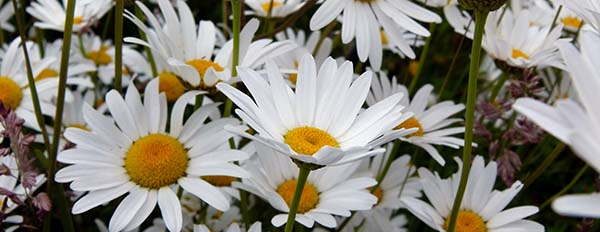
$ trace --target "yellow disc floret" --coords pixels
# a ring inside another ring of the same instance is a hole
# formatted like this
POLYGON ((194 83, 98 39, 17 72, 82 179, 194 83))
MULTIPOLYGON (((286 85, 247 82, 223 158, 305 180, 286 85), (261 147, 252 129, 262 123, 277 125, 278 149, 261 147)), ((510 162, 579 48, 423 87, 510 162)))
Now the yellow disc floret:
POLYGON ((159 81, 159 91, 165 93, 166 97, 169 102, 173 102, 177 100, 185 91, 185 87, 178 78, 177 76, 172 73, 168 72, 163 72, 158 75, 159 81))
POLYGON ((567 27, 575 29, 579 29, 582 26, 583 22, 580 18, 572 16, 566 16, 568 17, 563 17, 561 20, 562 23, 567 27))
POLYGON ((339 147, 339 144, 336 139, 325 131, 314 127, 305 126, 295 128, 287 132, 284 136, 284 142, 290 146, 292 150, 300 154, 307 155, 312 155, 318 151, 325 146, 335 147, 339 147))
POLYGON ((83 23, 84 19, 83 16, 75 16, 73 19, 73 23, 74 25, 78 25, 82 23, 83 23))
POLYGON ((411 117, 403 122, 399 125, 394 128, 394 129, 398 130, 397 129, 405 128, 403 129, 417 128, 418 130, 409 136, 419 136, 419 137, 424 135, 424 130, 420 122, 415 117, 411 117))
POLYGON ((23 93, 20 87, 16 82, 11 79, 7 77, 0 76, 0 101, 4 106, 14 110, 19 106, 23 97, 23 93))
POLYGON ((220 187, 231 186, 231 183, 236 179, 235 177, 227 176, 204 176, 201 178, 215 186, 220 187))
POLYGON ((188 157, 187 152, 183 145, 176 139, 168 135, 162 134, 151 134, 140 138, 132 144, 125 156, 125 168, 132 182, 146 188, 155 189, 170 185, 176 182, 180 177, 184 176, 188 165, 188 157))
MULTIPOLYGON (((474 212, 469 210, 461 210, 458 214, 456 222, 455 231, 458 232, 487 232, 488 230, 485 222, 481 216, 474 212)), ((444 224, 444 229, 448 229, 450 218, 447 218, 444 224)))
POLYGON ((56 70, 47 68, 45 69, 44 69, 35 77, 35 81, 38 81, 50 78, 54 78, 59 76, 59 74, 56 70))
MULTIPOLYGON (((298 212, 303 213, 307 212, 315 208, 319 201, 319 193, 316 187, 308 182, 304 186, 298 207, 298 212)), ((288 206, 290 206, 292 202, 298 180, 292 179, 286 181, 279 185, 276 191, 281 196, 288 206)))
POLYGON ((523 59, 527 60, 529 59, 529 55, 521 50, 519 49, 515 49, 513 48, 511 53, 511 57, 514 59, 522 58, 523 59))
POLYGON ((195 60, 190 60, 185 63, 192 66, 199 72, 200 76, 204 76, 206 72, 209 68, 213 68, 215 71, 219 72, 224 71, 224 68, 219 64, 210 60, 204 59, 193 59, 195 60))
POLYGON ((97 50, 89 51, 86 55, 87 58, 91 60, 97 65, 107 65, 111 63, 112 62, 112 58, 108 53, 109 46, 101 45, 99 49, 100 50, 97 50))
POLYGON ((284 4, 280 1, 276 0, 270 0, 263 3, 262 2, 261 6, 265 13, 268 13, 270 11, 275 10, 274 9, 279 7, 283 5, 284 4))
POLYGON ((384 193, 382 188, 380 187, 375 188, 372 192, 372 193, 376 198, 377 196, 377 203, 375 204, 379 204, 383 199, 384 193))

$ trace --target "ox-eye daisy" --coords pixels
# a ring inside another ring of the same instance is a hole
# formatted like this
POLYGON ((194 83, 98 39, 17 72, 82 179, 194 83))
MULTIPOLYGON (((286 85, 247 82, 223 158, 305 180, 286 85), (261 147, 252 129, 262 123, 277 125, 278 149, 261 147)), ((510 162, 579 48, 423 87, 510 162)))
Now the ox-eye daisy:
POLYGON ((329 0, 324 2, 311 18, 310 25, 311 30, 317 30, 324 27, 337 18, 343 11, 342 22, 342 33, 341 37, 344 44, 350 43, 356 36, 356 42, 357 52, 360 60, 364 62, 368 58, 372 67, 377 70, 380 68, 382 61, 382 42, 380 34, 382 28, 391 43, 410 58, 415 58, 415 55, 409 45, 413 41, 406 41, 403 36, 404 29, 421 36, 430 37, 430 32, 416 21, 431 22, 440 23, 441 19, 438 15, 408 0, 329 0))
POLYGON ((483 41, 483 47, 491 57, 509 67, 523 68, 552 66, 554 67, 563 68, 564 64, 560 58, 556 44, 561 35, 562 25, 559 25, 553 28, 549 25, 531 25, 530 20, 530 10, 522 10, 518 12, 514 12, 510 9, 491 12, 485 26, 485 35, 483 41))
MULTIPOLYGON (((33 64, 40 63, 49 62, 49 64, 35 76, 36 82, 42 80, 49 78, 59 78, 60 60, 62 49, 62 40, 58 39, 51 43, 45 43, 43 49, 44 49, 43 56, 39 46, 31 46, 30 57, 33 64)), ((96 67, 78 52, 75 50, 70 57, 69 62, 69 66, 67 80, 67 84, 76 86, 81 89, 86 88, 92 88, 94 83, 87 77, 86 73, 95 71, 96 67)))
MULTIPOLYGON (((28 84, 23 53, 20 46, 21 40, 18 38, 11 42, 3 57, 0 67, 0 104, 14 111, 21 118, 25 120, 25 126, 39 131, 40 127, 37 122, 34 110, 33 99, 28 84)), ((36 82, 36 86, 40 100, 40 104, 42 113, 49 116, 54 114, 55 108, 48 97, 43 98, 40 96, 52 96, 56 91, 58 84, 58 79, 49 79, 36 82)), ((33 74, 37 75, 48 66, 48 61, 37 65, 32 65, 33 74)), ((30 42, 25 46, 34 46, 30 42)))
POLYGON ((296 11, 304 5, 303 0, 247 0, 243 2, 253 10, 251 12, 260 17, 265 17, 269 16, 275 18, 280 18, 285 17, 290 14, 296 11))
MULTIPOLYGON (((563 7, 560 12, 560 13, 556 19, 556 23, 562 24, 563 28, 571 32, 576 32, 583 26, 584 22, 582 18, 568 8, 563 7)), ((549 0, 551 1, 543 0, 534 0, 536 6, 535 10, 541 13, 547 15, 543 18, 549 19, 548 24, 552 23, 557 12, 562 5, 564 0, 549 0)))
MULTIPOLYGON (((581 53, 571 43, 561 43, 559 46, 566 63, 567 67, 580 100, 581 104, 569 99, 557 101, 554 107, 541 102, 530 99, 519 99, 514 106, 517 111, 524 114, 550 133, 562 141, 571 146, 575 153, 598 172, 600 172, 600 160, 597 156, 600 152, 600 146, 597 142, 600 132, 600 109, 597 92, 600 87, 600 68, 597 50, 600 43, 600 35, 595 32, 587 31, 581 31, 581 53)), ((553 208, 560 214, 571 216, 600 218, 600 192, 590 194, 580 194, 564 196, 553 202, 553 208)))
MULTIPOLYGON (((34 25, 39 28, 59 31, 63 31, 66 18, 65 8, 66 10, 67 0, 58 1, 60 0, 39 0, 34 2, 27 8, 27 12, 39 21, 35 22, 34 25)), ((73 21, 73 31, 78 32, 85 28, 90 26, 102 18, 112 7, 112 0, 81 0, 79 1, 75 1, 75 11, 73 21)))
MULTIPOLYGON (((233 82, 230 69, 232 65, 233 47, 233 40, 228 41, 215 53, 218 30, 211 21, 202 21, 197 25, 190 9, 184 1, 177 1, 178 15, 169 0, 158 0, 160 9, 165 19, 165 23, 161 25, 154 14, 141 2, 137 2, 139 7, 144 13, 152 28, 149 28, 131 12, 126 13, 126 17, 136 24, 139 28, 145 32, 148 38, 147 42, 134 38, 126 38, 126 41, 140 44, 150 47, 159 56, 166 61, 175 73, 191 85, 202 89, 213 88, 217 82, 233 82)), ((240 32, 239 66, 244 67, 257 68, 269 59, 294 49, 296 45, 291 41, 273 42, 269 38, 251 42, 259 26, 258 20, 254 19, 248 22, 240 32)))
MULTIPOLYGON (((369 193, 368 188, 373 186, 377 183, 373 178, 367 177, 350 178, 360 163, 356 162, 344 165, 327 167, 314 171, 308 176, 308 180, 304 186, 295 221, 309 228, 313 227, 315 222, 329 228, 334 228, 337 224, 333 215, 347 217, 351 215, 351 210, 369 210, 377 201, 377 197, 369 193)), ((256 162, 247 162, 244 167, 251 173, 252 177, 235 184, 239 188, 244 189, 264 199, 274 208, 282 213, 276 215, 270 220, 273 225, 279 227, 286 223, 287 214, 294 195, 298 177, 298 167, 289 159, 269 148, 261 145, 257 145, 256 162)))
POLYGON ((353 82, 352 62, 346 62, 338 68, 335 60, 329 58, 322 64, 318 73, 313 57, 307 54, 300 62, 296 87, 294 91, 286 84, 277 67, 271 62, 267 63, 268 81, 252 70, 245 68, 238 69, 241 78, 255 100, 231 86, 223 83, 218 84, 217 88, 233 101, 240 108, 235 112, 259 134, 251 135, 240 130, 236 133, 262 143, 296 160, 320 166, 345 163, 369 156, 382 153, 383 149, 372 149, 381 142, 412 132, 404 130, 392 132, 394 128, 412 115, 401 113, 402 107, 398 105, 403 94, 396 94, 363 111, 360 110, 367 96, 371 80, 371 72, 366 72, 353 82))
POLYGON ((463 34, 468 38, 473 38, 474 29, 475 25, 472 18, 469 13, 459 8, 458 0, 419 0, 427 5, 435 7, 439 7, 443 8, 444 16, 448 22, 453 28, 456 33, 463 34))
MULTIPOLYGON (((281 32, 276 35, 277 40, 282 41, 290 40, 295 42, 298 46, 297 48, 285 54, 278 56, 274 59, 276 63, 282 70, 282 72, 288 73, 287 77, 291 85, 295 86, 297 78, 297 71, 301 58, 307 54, 312 54, 317 47, 321 35, 320 31, 312 32, 307 39, 304 31, 300 30, 296 32, 292 29, 288 29, 284 32, 281 32)), ((332 45, 333 41, 329 38, 324 38, 319 46, 318 51, 315 51, 315 60, 318 68, 330 54, 332 50, 332 45)))
POLYGON ((71 182, 71 190, 89 192, 75 203, 72 210, 73 214, 79 214, 128 193, 116 209, 109 224, 110 231, 130 230, 137 227, 151 214, 157 203, 167 228, 172 231, 180 231, 182 227, 182 211, 180 202, 172 188, 178 186, 198 197, 213 207, 223 211, 229 209, 229 201, 220 190, 203 179, 206 176, 224 176, 247 177, 247 173, 231 162, 246 159, 248 155, 240 151, 223 148, 231 135, 222 130, 223 126, 237 123, 236 119, 224 118, 204 123, 211 111, 217 110, 216 106, 199 108, 184 124, 183 118, 186 105, 198 92, 187 92, 174 105, 169 115, 168 111, 166 97, 158 92, 158 80, 152 80, 145 88, 143 103, 136 88, 128 88, 125 98, 121 97, 117 91, 113 90, 106 95, 106 102, 113 119, 107 118, 86 104, 83 110, 84 118, 90 131, 69 127, 64 134, 65 138, 77 145, 76 148, 62 151, 58 156, 58 161, 71 165, 64 168, 57 172, 55 181, 63 183, 71 182), (166 127, 168 119, 170 126, 168 132, 166 127))
POLYGON ((576 13, 579 17, 583 18, 584 22, 590 24, 598 30, 600 30, 600 2, 595 0, 564 0, 560 1, 565 5, 565 7, 576 13))
MULTIPOLYGON (((445 164, 444 159, 433 145, 442 145, 457 149, 464 144, 464 140, 451 136, 464 132, 464 127, 447 127, 462 120, 458 118, 448 118, 451 116, 463 110, 465 105, 460 104, 456 104, 451 101, 444 101, 428 107, 431 98, 433 87, 430 85, 426 85, 419 89, 410 101, 408 97, 402 99, 400 104, 406 107, 402 111, 412 113, 414 116, 395 127, 398 128, 417 128, 418 130, 413 134, 401 139, 422 148, 441 165, 445 164)), ((397 93, 402 93, 408 96, 408 91, 406 87, 397 83, 397 79, 393 76, 391 80, 384 73, 380 73, 380 75, 372 82, 371 91, 367 99, 367 104, 373 105, 387 97, 397 93)))
MULTIPOLYGON (((248 228, 247 232, 261 232, 262 230, 261 226, 262 226, 261 222, 255 222, 248 228)), ((241 232, 243 231, 237 223, 233 223, 225 230, 221 230, 219 231, 228 232, 241 232)), ((205 225, 199 224, 201 225, 194 225, 194 232, 210 232, 214 231, 209 228, 205 225)))
MULTIPOLYGON (((529 232, 544 231, 544 226, 534 221, 522 219, 538 212, 538 208, 534 206, 521 206, 503 210, 521 189, 523 185, 518 181, 509 188, 503 191, 493 190, 497 172, 497 166, 496 162, 491 162, 486 166, 482 157, 477 155, 474 160, 468 178, 467 188, 458 215, 456 223, 456 231, 487 232, 514 231, 525 231, 529 232)), ((437 173, 433 174, 425 168, 420 168, 418 172, 422 183, 424 192, 431 204, 415 198, 403 198, 402 201, 410 212, 430 227, 438 231, 447 231, 454 199, 458 188, 462 166, 462 162, 457 159, 459 166, 459 171, 447 179, 442 179, 437 173)))

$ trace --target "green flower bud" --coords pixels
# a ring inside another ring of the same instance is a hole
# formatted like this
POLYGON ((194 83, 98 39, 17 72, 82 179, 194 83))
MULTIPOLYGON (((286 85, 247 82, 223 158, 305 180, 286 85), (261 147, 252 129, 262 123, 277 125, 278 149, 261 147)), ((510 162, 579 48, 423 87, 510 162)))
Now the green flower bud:
POLYGON ((458 0, 458 1, 462 7, 469 10, 488 11, 492 11, 496 10, 506 3, 506 0, 458 0))

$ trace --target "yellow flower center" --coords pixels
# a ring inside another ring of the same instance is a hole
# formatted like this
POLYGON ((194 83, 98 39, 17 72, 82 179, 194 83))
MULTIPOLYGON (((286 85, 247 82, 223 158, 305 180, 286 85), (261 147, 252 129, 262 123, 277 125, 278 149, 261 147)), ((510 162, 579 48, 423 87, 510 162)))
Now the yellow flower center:
POLYGON ((403 128, 405 129, 416 128, 419 129, 408 137, 416 136, 420 136, 419 137, 424 135, 424 130, 420 122, 415 117, 411 117, 403 122, 399 125, 394 128, 395 130, 403 128))
POLYGON ((158 75, 159 81, 159 90, 160 92, 164 92, 169 102, 173 102, 177 100, 180 96, 184 94, 185 90, 186 90, 184 85, 181 82, 175 74, 168 72, 163 72, 158 75))
POLYGON ((89 51, 86 55, 87 58, 91 60, 97 65, 107 65, 111 63, 112 62, 112 58, 107 52, 109 48, 108 46, 102 45, 101 46, 99 50, 89 51))
POLYGON ((512 49, 511 57, 515 59, 521 58, 527 60, 529 59, 529 55, 521 50, 512 48, 514 49, 512 49))
POLYGON ((378 200, 376 204, 377 206, 383 199, 383 197, 384 193, 381 187, 377 187, 372 193, 373 195, 377 197, 378 200))
POLYGON ((210 60, 204 59, 193 59, 195 60, 190 60, 185 63, 192 66, 199 72, 200 76, 204 76, 207 70, 212 67, 215 71, 219 72, 224 71, 223 67, 217 63, 210 60))
MULTIPOLYGON (((485 222, 481 216, 474 212, 469 210, 461 210, 458 214, 455 230, 457 232, 487 232, 488 230, 485 222)), ((444 224, 444 229, 448 229, 450 218, 447 218, 444 224)))
POLYGON ((583 22, 581 19, 573 16, 566 16, 568 17, 563 17, 561 20, 562 23, 567 27, 578 29, 582 26, 583 22))
POLYGON ((237 179, 235 177, 227 176, 204 176, 201 178, 215 186, 220 187, 231 186, 231 183, 237 179))
POLYGON ((78 25, 82 23, 83 23, 84 19, 83 16, 77 16, 73 18, 73 23, 74 25, 78 25))
POLYGON ((292 150, 300 154, 307 155, 312 155, 318 151, 325 146, 335 147, 339 147, 339 144, 335 138, 326 132, 320 129, 313 127, 306 126, 295 128, 287 132, 284 136, 284 142, 290 146, 292 150))
POLYGON ((408 68, 408 70, 412 77, 415 77, 416 76, 418 71, 419 63, 418 61, 410 61, 408 68))
POLYGON ((383 45, 387 45, 389 42, 388 38, 384 31, 382 30, 380 30, 380 35, 381 41, 383 45))
MULTIPOLYGON (((295 85, 297 81, 298 74, 297 73, 293 73, 288 76, 288 80, 293 84, 295 85)), ((294 61, 294 65, 295 69, 298 69, 299 65, 299 62, 298 61, 294 61)))
POLYGON ((58 77, 59 75, 59 74, 56 70, 47 68, 48 69, 44 69, 35 77, 35 81, 39 81, 50 78, 58 77))
MULTIPOLYGON (((307 212, 316 207, 319 201, 319 193, 316 187, 310 183, 307 182, 303 188, 302 193, 298 207, 298 212, 303 213, 307 212)), ((276 191, 281 196, 288 206, 291 206, 297 183, 297 180, 293 179, 286 181, 279 185, 276 191)))
POLYGON ((267 13, 283 5, 284 4, 280 1, 276 0, 271 0, 273 1, 268 1, 264 3, 261 4, 262 9, 267 13))
POLYGON ((188 155, 186 150, 180 142, 171 136, 162 134, 151 134, 140 138, 132 144, 125 156, 125 168, 131 180, 135 183, 145 188, 156 189, 173 184, 181 177, 185 175, 186 170, 188 166, 188 155))
POLYGON ((13 110, 17 108, 20 104, 23 97, 23 93, 21 88, 16 82, 9 78, 4 76, 0 76, 0 102, 6 107, 13 110))

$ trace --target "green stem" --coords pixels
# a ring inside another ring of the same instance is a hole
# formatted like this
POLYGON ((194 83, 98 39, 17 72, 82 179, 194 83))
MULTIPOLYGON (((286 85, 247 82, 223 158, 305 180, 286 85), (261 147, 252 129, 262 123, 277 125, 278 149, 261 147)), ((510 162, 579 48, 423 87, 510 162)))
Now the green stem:
POLYGON ((419 62, 419 63, 416 74, 415 75, 411 81, 409 88, 409 93, 413 93, 420 77, 429 52, 432 39, 434 35, 433 34, 435 31, 436 27, 436 23, 431 23, 430 26, 430 31, 431 35, 426 39, 426 42, 422 51, 420 55, 419 62))
POLYGON ((321 47, 323 42, 334 29, 337 24, 337 23, 335 20, 327 26, 324 30, 319 39, 316 45, 312 51, 313 56, 316 56, 321 47))
POLYGON ((524 180, 524 186, 527 187, 531 185, 554 161, 558 156, 564 149, 565 148, 565 144, 561 142, 553 149, 553 150, 544 160, 533 173, 524 180))
MULTIPOLYGON (((467 31, 466 31, 461 38, 458 46, 454 54, 449 68, 445 76, 442 84, 439 90, 439 94, 438 95, 440 99, 444 99, 442 97, 452 73, 453 73, 456 63, 463 47, 466 36, 467 31)), ((470 25, 471 21, 470 23, 469 21, 469 27, 470 25)))
POLYGON ((122 64, 123 35, 123 24, 124 0, 116 0, 115 13, 114 18, 115 22, 114 26, 115 58, 115 67, 114 89, 121 93, 122 71, 123 71, 122 64))
POLYGON ((228 10, 228 6, 227 1, 229 0, 222 0, 222 15, 221 13, 223 28, 224 28, 223 32, 225 37, 227 38, 228 36, 229 31, 228 24, 228 17, 229 15, 228 10))
POLYGON ((310 172, 310 168, 303 165, 299 165, 299 172, 296 186, 294 195, 291 204, 289 211, 288 216, 287 222, 285 228, 285 232, 292 232, 294 227, 295 218, 300 201, 304 186, 307 180, 307 178, 310 172))
POLYGON ((582 177, 585 172, 590 167, 587 165, 585 165, 567 185, 557 193, 543 203, 541 205, 539 209, 540 209, 540 211, 546 207, 553 201, 557 198, 563 195, 576 184, 577 181, 582 177))
POLYGON ((233 13, 233 53, 231 71, 231 76, 233 77, 237 76, 237 71, 236 69, 239 62, 240 36, 241 20, 241 4, 240 0, 231 0, 232 9, 233 13))
MULTIPOLYGON (((69 55, 71 46, 62 46, 60 70, 59 75, 59 81, 56 110, 54 119, 53 134, 53 141, 51 149, 49 153, 49 163, 47 183, 49 189, 53 189, 52 186, 54 183, 54 176, 56 168, 56 161, 62 126, 62 121, 65 99, 66 82, 69 65, 69 55)), ((75 0, 67 0, 66 16, 63 39, 63 45, 70 45, 72 36, 73 22, 75 7, 75 0)), ((68 231, 74 231, 74 228, 71 216, 68 209, 68 203, 64 194, 56 196, 55 197, 58 201, 61 214, 61 220, 63 220, 63 230, 68 231)), ((61 184, 56 187, 58 193, 64 193, 61 184)))
POLYGON ((509 76, 508 74, 503 72, 500 77, 496 82, 492 90, 490 98, 490 102, 494 103, 501 89, 504 85, 504 84, 507 80, 509 76))
POLYGON ((40 54, 39 53, 40 57, 44 57, 45 55, 44 38, 45 38, 43 30, 39 28, 37 28, 35 29, 36 33, 36 38, 40 54))
POLYGON ((553 19, 550 30, 548 31, 552 31, 556 25, 556 23, 563 8, 563 5, 560 5, 553 19))
POLYGON ((29 89, 32 96, 32 98, 36 120, 41 130, 45 147, 49 151, 50 146, 50 142, 49 138, 48 133, 44 124, 44 118, 41 109, 40 102, 36 86, 35 79, 33 75, 32 69, 26 44, 27 39, 25 35, 26 34, 25 29, 23 23, 23 17, 22 13, 19 9, 16 0, 12 0, 13 6, 15 13, 16 17, 16 21, 19 33, 21 39, 22 47, 24 54, 26 65, 27 76, 29 85, 29 89))
POLYGON ((475 21, 476 25, 474 38, 471 51, 471 57, 469 73, 468 90, 465 118, 465 137, 462 161, 463 161, 463 165, 459 187, 453 205, 448 228, 448 232, 455 232, 455 228, 458 214, 467 184, 472 161, 472 147, 473 135, 474 115, 475 105, 477 94, 477 81, 479 70, 482 41, 485 23, 489 12, 476 10, 475 13, 475 21))

